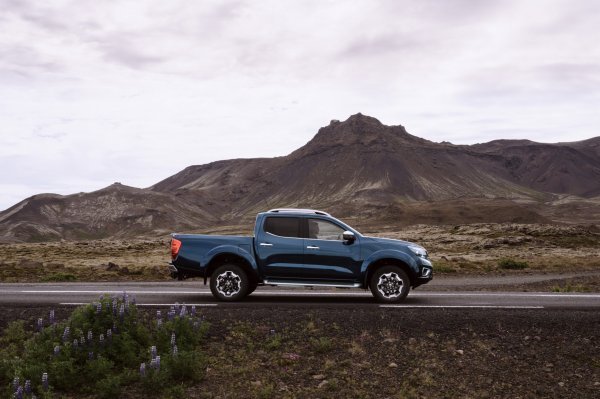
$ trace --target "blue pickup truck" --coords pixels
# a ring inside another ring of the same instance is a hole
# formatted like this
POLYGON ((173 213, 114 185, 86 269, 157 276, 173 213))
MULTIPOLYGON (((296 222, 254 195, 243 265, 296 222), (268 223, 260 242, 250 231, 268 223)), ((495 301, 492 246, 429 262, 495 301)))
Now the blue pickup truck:
POLYGON ((365 236, 341 221, 322 211, 299 209, 275 209, 257 214, 254 236, 227 236, 184 234, 172 234, 170 272, 173 278, 204 277, 204 284, 209 278, 211 292, 218 299, 224 301, 240 300, 254 291, 259 285, 337 287, 370 289, 376 300, 387 303, 398 303, 406 297, 410 289, 426 283, 432 279, 433 268, 425 248, 410 242, 365 236))

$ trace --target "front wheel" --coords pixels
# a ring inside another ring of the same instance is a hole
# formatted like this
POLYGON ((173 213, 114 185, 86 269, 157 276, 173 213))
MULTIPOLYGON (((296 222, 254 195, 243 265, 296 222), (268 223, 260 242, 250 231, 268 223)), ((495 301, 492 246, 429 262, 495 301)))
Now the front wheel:
POLYGON ((410 280, 407 274, 400 267, 389 265, 391 266, 384 266, 376 270, 371 277, 369 284, 372 294, 379 302, 388 303, 398 303, 403 301, 409 293, 410 287, 410 280))
POLYGON ((246 296, 249 288, 249 280, 247 274, 240 266, 233 264, 226 264, 217 268, 212 274, 210 280, 210 288, 212 293, 215 298, 221 301, 237 301, 246 296))

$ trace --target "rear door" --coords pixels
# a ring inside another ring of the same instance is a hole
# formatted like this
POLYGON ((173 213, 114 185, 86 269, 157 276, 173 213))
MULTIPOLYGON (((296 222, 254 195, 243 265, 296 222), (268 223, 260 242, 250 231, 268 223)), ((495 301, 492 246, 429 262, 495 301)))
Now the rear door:
POLYGON ((301 220, 299 217, 287 216, 275 216, 265 216, 262 228, 257 229, 259 231, 256 244, 257 260, 263 272, 265 279, 292 279, 297 278, 302 274, 303 262, 303 240, 301 237, 301 220))
POLYGON ((312 278, 322 280, 345 281, 354 281, 359 278, 361 262, 360 255, 360 243, 358 239, 351 243, 344 241, 342 237, 344 228, 328 220, 317 218, 304 218, 306 224, 307 238, 304 239, 304 265, 306 272, 312 278))

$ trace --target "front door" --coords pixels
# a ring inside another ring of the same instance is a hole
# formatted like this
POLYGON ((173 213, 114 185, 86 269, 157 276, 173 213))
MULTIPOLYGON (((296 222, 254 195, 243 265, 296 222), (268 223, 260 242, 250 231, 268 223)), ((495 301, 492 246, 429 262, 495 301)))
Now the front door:
POLYGON ((342 237, 344 229, 336 224, 323 219, 313 218, 304 219, 307 224, 307 238, 304 239, 304 261, 305 273, 314 279, 338 281, 352 281, 358 279, 360 272, 361 261, 360 260, 360 244, 358 240, 351 243, 344 241, 342 237))

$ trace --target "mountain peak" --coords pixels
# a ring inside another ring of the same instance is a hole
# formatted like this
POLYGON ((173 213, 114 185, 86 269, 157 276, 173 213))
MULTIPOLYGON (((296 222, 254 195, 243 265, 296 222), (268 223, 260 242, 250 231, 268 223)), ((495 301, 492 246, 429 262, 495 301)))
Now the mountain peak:
POLYGON ((430 142, 429 141, 410 135, 402 125, 389 126, 385 125, 375 118, 361 113, 357 113, 352 115, 343 121, 333 120, 327 126, 320 128, 315 136, 307 144, 296 151, 292 154, 303 156, 308 153, 321 152, 325 149, 333 147, 359 145, 367 146, 372 149, 383 148, 393 145, 425 144, 430 142))

